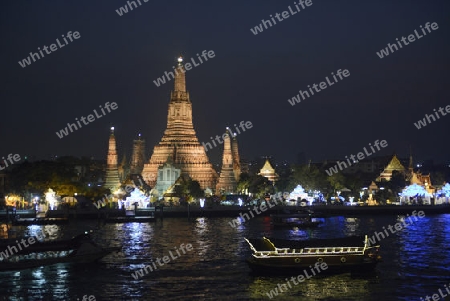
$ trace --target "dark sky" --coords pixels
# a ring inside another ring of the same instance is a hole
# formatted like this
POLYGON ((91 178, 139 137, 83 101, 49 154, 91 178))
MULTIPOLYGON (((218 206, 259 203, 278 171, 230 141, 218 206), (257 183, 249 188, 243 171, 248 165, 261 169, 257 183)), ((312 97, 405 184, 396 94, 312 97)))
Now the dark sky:
MULTIPOLYGON (((52 155, 93 156, 100 159, 106 157, 109 126, 115 125, 120 159, 125 151, 130 157, 133 138, 141 131, 146 141, 148 157, 161 138, 166 125, 168 101, 174 81, 157 88, 152 81, 171 69, 180 53, 188 59, 205 50, 213 50, 217 56, 185 73, 193 107, 194 126, 201 143, 223 132, 225 127, 241 121, 251 121, 254 127, 238 136, 241 155, 246 158, 271 155, 276 159, 294 162, 298 153, 302 151, 312 160, 343 159, 345 155, 355 154, 376 140, 387 140, 389 146, 377 154, 383 155, 395 152, 402 156, 408 156, 410 145, 416 160, 449 161, 449 136, 450 116, 445 116, 419 130, 413 124, 436 109, 450 105, 450 42, 450 2, 446 0, 434 1, 391 0, 369 1, 316 1, 309 7, 257 35, 249 30, 271 15, 286 10, 294 1, 241 0, 237 1, 149 1, 120 17, 115 10, 127 3, 123 0, 97 1, 74 1, 48 0, 34 1, 12 0, 3 2, 0 12, 1 32, 1 76, 0 157, 10 153, 47 158, 52 155), (55 133, 77 118, 91 114, 94 109, 108 102, 117 102, 118 109, 59 140, 55 133), (338 69, 349 69, 350 76, 293 107, 287 100, 314 83, 318 84, 338 69), (23 68, 17 63, 39 48, 51 44, 69 31, 79 31, 81 38, 23 68), (397 38, 412 34, 427 22, 438 22, 438 29, 381 59, 375 54, 397 38)), ((212 162, 218 163, 223 148, 216 148, 207 152, 212 162)))

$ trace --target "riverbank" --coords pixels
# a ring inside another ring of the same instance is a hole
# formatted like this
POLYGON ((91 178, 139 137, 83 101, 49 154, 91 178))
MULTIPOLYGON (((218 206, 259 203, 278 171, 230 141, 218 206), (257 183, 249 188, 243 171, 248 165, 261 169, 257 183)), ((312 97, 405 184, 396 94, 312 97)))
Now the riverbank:
MULTIPOLYGON (((131 216, 142 217, 155 216, 156 218, 173 217, 181 218, 192 217, 237 217, 241 214, 248 213, 252 207, 248 206, 221 206, 201 208, 197 206, 188 207, 156 207, 127 211, 115 209, 85 210, 81 209, 77 210, 51 210, 46 212, 45 217, 50 218, 89 219, 102 219, 106 218, 131 216)), ((391 206, 289 206, 276 206, 258 214, 262 216, 268 216, 271 214, 294 213, 300 210, 308 209, 313 211, 316 217, 343 216, 380 215, 404 215, 409 214, 414 211, 424 211, 427 216, 439 214, 450 214, 450 205, 420 205, 398 206, 393 205, 391 206)), ((36 212, 33 210, 17 210, 16 215, 22 218, 36 218, 36 212)), ((7 216, 5 210, 0 210, 0 220, 7 221, 7 216)), ((9 212, 10 221, 13 215, 9 212)))

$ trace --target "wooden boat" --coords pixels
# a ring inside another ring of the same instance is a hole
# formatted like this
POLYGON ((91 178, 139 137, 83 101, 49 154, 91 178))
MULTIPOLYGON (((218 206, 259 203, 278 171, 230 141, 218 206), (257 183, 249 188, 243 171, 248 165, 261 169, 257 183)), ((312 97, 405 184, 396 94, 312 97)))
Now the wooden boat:
POLYGON ((369 246, 367 234, 364 238, 360 237, 353 237, 340 239, 307 241, 305 242, 285 241, 279 240, 279 246, 284 245, 284 247, 276 247, 272 241, 265 237, 261 240, 253 240, 245 239, 253 252, 250 258, 246 259, 249 266, 254 272, 270 273, 283 272, 294 272, 299 273, 303 270, 322 262, 327 264, 327 271, 362 271, 373 270, 381 258, 378 254, 380 246, 369 246))
MULTIPOLYGON (((7 240, 0 242, 0 271, 25 269, 59 263, 83 263, 92 262, 98 260, 114 251, 119 251, 121 247, 114 247, 104 248, 94 243, 90 237, 88 232, 74 237, 69 240, 52 241, 44 242, 39 242, 36 238, 34 243, 24 247, 23 244, 19 247, 18 242, 22 239, 7 240)), ((23 238, 27 241, 28 239, 23 238)))
POLYGON ((274 227, 285 228, 299 228, 301 229, 318 227, 322 222, 312 217, 312 215, 308 213, 302 213, 298 214, 289 214, 271 215, 272 222, 271 222, 274 227))

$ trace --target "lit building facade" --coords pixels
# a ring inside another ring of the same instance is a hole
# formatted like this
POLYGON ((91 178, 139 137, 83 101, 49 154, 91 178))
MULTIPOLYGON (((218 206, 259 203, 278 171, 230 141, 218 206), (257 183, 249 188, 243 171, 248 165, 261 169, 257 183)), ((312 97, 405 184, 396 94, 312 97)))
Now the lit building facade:
POLYGON ((150 186, 154 187, 158 177, 158 168, 161 166, 170 158, 174 165, 178 167, 182 173, 199 182, 202 189, 209 188, 215 189, 218 176, 207 156, 204 148, 199 142, 193 126, 192 111, 192 105, 188 91, 186 90, 185 71, 181 63, 182 59, 180 57, 178 66, 174 71, 175 74, 168 72, 174 76, 174 89, 171 93, 171 98, 169 104, 167 119, 167 127, 159 144, 155 146, 149 162, 145 164, 142 173, 143 178, 150 186))

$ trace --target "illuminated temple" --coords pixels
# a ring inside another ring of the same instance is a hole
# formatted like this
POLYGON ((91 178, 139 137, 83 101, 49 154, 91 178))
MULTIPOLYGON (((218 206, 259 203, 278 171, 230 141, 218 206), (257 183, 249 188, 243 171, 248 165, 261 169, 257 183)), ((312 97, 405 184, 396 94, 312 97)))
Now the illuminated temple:
POLYGON ((164 165, 168 159, 176 167, 180 169, 182 174, 190 176, 194 180, 198 181, 202 189, 210 188, 214 189, 216 185, 218 175, 209 161, 204 148, 199 142, 193 126, 192 113, 192 105, 189 94, 186 89, 185 75, 181 58, 178 58, 179 65, 174 71, 174 89, 171 93, 171 98, 169 104, 167 120, 167 127, 159 144, 154 147, 152 155, 148 163, 144 165, 142 176, 149 186, 154 187, 158 176, 158 168, 164 165))
POLYGON ((118 164, 116 146, 116 141, 114 133, 114 127, 112 127, 109 139, 107 159, 107 163, 105 181, 104 187, 108 188, 112 191, 116 189, 121 185, 119 177, 118 167, 117 164, 118 164))
POLYGON ((230 134, 228 128, 226 132, 223 136, 224 148, 222 162, 222 168, 220 173, 220 177, 216 189, 216 194, 227 194, 235 192, 237 187, 237 184, 235 176, 235 160, 233 160, 233 156, 231 144, 230 134))

